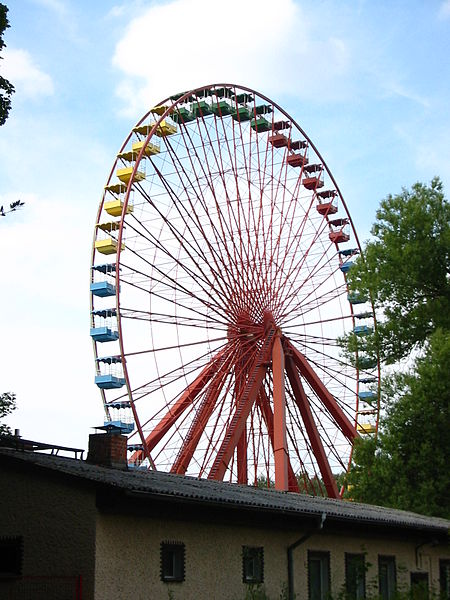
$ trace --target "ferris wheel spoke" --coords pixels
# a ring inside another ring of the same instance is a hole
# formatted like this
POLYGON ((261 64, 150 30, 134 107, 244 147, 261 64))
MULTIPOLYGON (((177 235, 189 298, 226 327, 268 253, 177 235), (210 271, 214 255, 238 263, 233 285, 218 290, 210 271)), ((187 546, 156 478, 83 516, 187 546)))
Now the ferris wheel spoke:
MULTIPOLYGON (((202 240, 206 243, 216 266, 218 270, 222 272, 222 278, 224 273, 228 276, 228 284, 236 283, 233 273, 229 271, 229 267, 232 266, 231 255, 226 245, 224 248, 220 241, 227 238, 224 237, 225 231, 220 209, 216 197, 216 191, 212 182, 211 172, 207 178, 203 164, 208 164, 206 150, 204 161, 198 154, 196 148, 187 132, 183 128, 182 135, 187 137, 189 141, 189 145, 193 150, 201 167, 202 172, 207 181, 207 186, 214 198, 221 231, 218 231, 212 217, 211 212, 207 210, 207 203, 201 189, 195 192, 197 200, 200 202, 205 214, 208 218, 208 223, 214 238, 216 245, 215 247, 205 234, 204 230, 196 211, 185 184, 183 185, 189 204, 191 211, 188 215, 190 219, 194 221, 198 230, 202 240), (228 260, 223 260, 224 257, 218 254, 218 250, 221 246, 225 252, 228 260)), ((179 165, 180 175, 180 180, 187 179, 190 188, 195 189, 194 183, 174 151, 173 154, 173 160, 179 165)), ((193 176, 196 175, 193 159, 189 152, 188 154, 193 176)), ((220 277, 217 282, 220 283, 220 277)))
MULTIPOLYGON (((303 328, 310 327, 314 325, 319 325, 332 322, 341 321, 345 319, 353 319, 354 315, 350 312, 349 314, 341 315, 335 317, 325 318, 319 320, 303 322, 302 323, 292 324, 290 326, 293 330, 297 328, 303 328)), ((284 329, 284 332, 287 337, 291 337, 298 334, 290 330, 284 329)))
POLYGON ((325 291, 322 295, 314 297, 307 303, 301 302, 293 308, 291 310, 293 311, 289 318, 283 318, 283 324, 287 324, 301 313, 302 316, 318 309, 319 307, 323 309, 328 303, 338 300, 346 291, 346 284, 341 285, 337 286, 331 291, 325 291))
MULTIPOLYGON (((310 268, 309 263, 312 258, 310 254, 311 249, 317 242, 318 236, 323 232, 319 230, 315 235, 307 250, 303 255, 300 261, 295 266, 292 262, 287 274, 286 281, 286 288, 284 291, 284 302, 281 309, 289 303, 293 297, 295 298, 299 290, 294 286, 294 282, 298 282, 302 269, 308 271, 306 276, 301 277, 301 286, 303 287, 307 282, 312 280, 314 275, 315 274, 310 272, 318 268, 323 257, 326 257, 328 249, 324 248, 319 258, 314 257, 313 269, 310 268)), ((300 238, 297 242, 300 243, 300 238)))
MULTIPOLYGON (((316 283, 314 287, 307 296, 303 298, 303 303, 312 293, 317 294, 317 292, 321 287, 329 282, 330 275, 335 275, 336 269, 334 268, 330 269, 331 258, 329 255, 326 262, 322 262, 322 258, 326 256, 325 252, 320 259, 315 261, 316 263, 313 269, 309 271, 308 276, 304 281, 303 286, 308 282, 313 280, 315 278, 316 283), (317 280, 320 274, 321 279, 317 280)), ((296 296, 296 290, 290 289, 286 289, 286 302, 289 302, 291 298, 296 296)), ((293 308, 295 311, 295 306, 293 308)))
MULTIPOLYGON (((179 259, 159 242, 156 245, 176 266, 185 272, 187 276, 192 277, 203 293, 212 300, 215 297, 210 293, 211 282, 201 266, 199 261, 194 259, 191 249, 187 252, 190 262, 189 264, 184 260, 179 259), (195 270, 191 268, 191 265, 195 267, 195 270)), ((168 276, 167 271, 165 272, 139 255, 140 260, 142 260, 160 275, 167 277, 172 283, 175 289, 179 288, 183 289, 179 281, 173 279, 168 276)), ((154 243, 153 236, 140 222, 141 227, 145 229, 146 233, 150 236, 149 242, 154 243)), ((186 251, 186 246, 180 242, 180 246, 186 251)), ((203 264, 207 264, 203 257, 202 259, 203 264)), ((143 239, 147 236, 141 233, 143 239)), ((135 255, 137 255, 136 251, 132 250, 135 255)), ((180 241, 178 236, 176 241, 180 241)), ((226 297, 222 297, 223 302, 226 297)), ((136 233, 138 231, 135 227, 136 233)), ((188 290, 184 290, 188 293, 188 290)))
MULTIPOLYGON (((201 319, 192 317, 185 315, 182 316, 169 313, 158 313, 151 311, 146 311, 138 309, 133 309, 122 307, 122 318, 134 320, 140 320, 151 323, 155 323, 175 325, 180 327, 205 328, 205 316, 201 319)), ((207 326, 209 330, 226 331, 228 326, 225 321, 221 322, 210 317, 210 321, 207 326)))
MULTIPOLYGON (((202 194, 197 197, 205 209, 204 213, 207 218, 216 242, 218 248, 222 248, 226 255, 228 262, 223 260, 223 257, 218 256, 224 266, 236 267, 236 273, 240 273, 236 259, 237 255, 235 252, 235 260, 233 261, 227 245, 224 245, 223 240, 227 240, 233 244, 234 237, 228 225, 224 227, 225 225, 217 198, 216 190, 214 186, 208 159, 208 153, 206 153, 205 145, 202 145, 204 157, 200 157, 195 146, 191 140, 187 128, 183 128, 182 135, 187 137, 190 142, 189 146, 192 148, 195 155, 201 171, 201 177, 208 182, 207 186, 210 190, 216 204, 216 215, 219 221, 221 232, 218 231, 212 218, 211 211, 206 208, 207 204, 202 194), (208 174, 204 167, 205 163, 208 167, 208 174)), ((191 156, 189 156, 192 168, 195 174, 194 164, 191 156)), ((236 281, 234 272, 231 277, 236 281)), ((215 156, 215 152, 211 153, 215 156)))
MULTIPOLYGON (((171 304, 174 308, 173 319, 182 321, 188 318, 184 313, 182 317, 176 313, 176 309, 180 309, 191 314, 200 315, 201 318, 199 322, 203 322, 203 327, 205 327, 205 307, 208 311, 208 320, 211 322, 226 326, 227 322, 223 314, 217 311, 214 306, 203 302, 199 299, 199 309, 196 309, 192 304, 188 304, 188 300, 198 299, 192 294, 186 294, 185 302, 181 303, 179 299, 173 297, 173 295, 163 295, 152 290, 152 296, 167 303, 171 304), (217 313, 216 317, 213 316, 213 312, 217 313)), ((121 280, 126 284, 140 291, 148 293, 148 288, 143 287, 125 279, 121 280)), ((123 316, 130 319, 133 309, 126 308, 123 316)), ((149 281, 153 280, 149 277, 148 277, 149 281)), ((149 314, 153 314, 151 310, 149 314)))

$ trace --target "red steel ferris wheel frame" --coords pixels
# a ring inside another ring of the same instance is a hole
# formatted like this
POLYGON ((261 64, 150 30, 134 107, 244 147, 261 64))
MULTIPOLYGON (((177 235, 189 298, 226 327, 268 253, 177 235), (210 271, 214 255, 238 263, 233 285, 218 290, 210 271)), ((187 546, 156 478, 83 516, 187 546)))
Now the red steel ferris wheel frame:
MULTIPOLYGON (((152 451, 189 408, 201 397, 200 405, 171 467, 172 473, 185 474, 207 422, 214 410, 230 370, 235 369, 235 403, 220 444, 214 451, 214 456, 209 469, 204 475, 211 479, 223 480, 233 456, 237 457, 237 481, 244 484, 248 481, 247 458, 247 421, 252 410, 258 410, 268 433, 274 457, 275 471, 275 489, 299 491, 299 485, 289 457, 286 422, 286 381, 290 387, 292 398, 298 409, 327 494, 332 497, 339 497, 339 492, 302 382, 302 378, 332 417, 337 427, 350 444, 358 436, 355 419, 351 421, 324 384, 307 358, 280 329, 272 313, 264 314, 264 323, 259 323, 258 345, 250 362, 245 354, 236 358, 232 351, 224 349, 215 354, 163 415, 150 433, 146 434, 140 421, 127 362, 130 353, 126 350, 122 319, 120 266, 126 214, 135 175, 144 156, 145 148, 162 122, 181 104, 195 92, 212 88, 238 88, 241 92, 256 95, 284 116, 305 139, 325 169, 347 216, 349 212, 335 180, 314 144, 303 130, 282 108, 265 96, 248 88, 231 84, 215 84, 186 92, 173 102, 168 98, 159 105, 169 104, 148 133, 135 162, 125 195, 117 241, 116 268, 115 267, 117 320, 120 352, 130 405, 143 448, 133 453, 132 460, 140 461, 146 457, 153 467, 152 451), (272 382, 272 398, 268 397, 265 381, 270 374, 272 382)), ((357 234, 352 221, 348 218, 356 246, 360 248, 357 234)), ((291 268, 282 256, 278 272, 291 268)), ((98 209, 97 222, 100 222, 105 195, 98 209)), ((270 281, 262 279, 261 288, 270 288, 270 281)), ((136 125, 145 122, 151 114, 150 110, 136 125)), ((123 144, 121 151, 126 147, 132 136, 132 131, 123 144)), ((117 161, 111 170, 108 182, 113 178, 117 161)), ((234 258, 230 249, 228 256, 229 261, 234 258)), ((261 260, 265 260, 266 252, 264 247, 261 260)), ((95 359, 99 356, 94 342, 95 359)), ((106 407, 105 392, 101 392, 106 407)), ((95 252, 93 248, 92 265, 95 259, 95 252)), ((353 308, 349 306, 353 322, 353 308)), ((314 200, 312 194, 310 210, 314 200)), ((218 295, 224 291, 218 288, 218 295)), ((305 211, 305 220, 309 217, 305 211)))

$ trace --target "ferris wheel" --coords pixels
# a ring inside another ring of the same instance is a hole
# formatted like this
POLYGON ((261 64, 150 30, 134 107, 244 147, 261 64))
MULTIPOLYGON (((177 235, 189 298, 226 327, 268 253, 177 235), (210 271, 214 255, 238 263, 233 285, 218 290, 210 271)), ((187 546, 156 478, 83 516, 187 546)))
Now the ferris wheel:
POLYGON ((215 84, 171 96, 150 110, 130 132, 115 160, 98 209, 92 250, 91 279, 91 335, 94 347, 96 376, 105 410, 105 428, 129 435, 130 467, 151 468, 212 479, 339 497, 336 475, 347 472, 356 436, 377 434, 379 412, 379 363, 360 351, 354 360, 345 359, 337 340, 348 332, 362 339, 375 327, 373 307, 367 298, 349 295, 345 277, 360 249, 356 231, 335 180, 310 138, 282 108, 255 90, 229 84, 215 84))

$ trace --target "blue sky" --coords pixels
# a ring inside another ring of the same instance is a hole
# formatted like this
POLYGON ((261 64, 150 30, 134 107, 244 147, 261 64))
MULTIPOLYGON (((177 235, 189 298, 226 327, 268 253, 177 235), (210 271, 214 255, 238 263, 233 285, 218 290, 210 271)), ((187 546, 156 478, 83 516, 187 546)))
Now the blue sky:
POLYGON ((91 427, 103 422, 101 399, 93 382, 94 366, 89 330, 89 262, 96 213, 104 185, 123 139, 146 110, 171 94, 200 85, 224 81, 252 87, 284 107, 313 140, 338 182, 361 240, 367 240, 379 201, 388 194, 439 175, 448 191, 450 183, 450 64, 450 0, 405 1, 229 0, 226 4, 200 0, 110 2, 103 0, 9 0, 10 29, 6 32, 0 72, 16 86, 10 118, 0 130, 0 205, 19 199, 26 201, 25 209, 0 221, 1 297, 0 391, 16 391, 19 408, 7 422, 28 438, 84 447, 91 427))

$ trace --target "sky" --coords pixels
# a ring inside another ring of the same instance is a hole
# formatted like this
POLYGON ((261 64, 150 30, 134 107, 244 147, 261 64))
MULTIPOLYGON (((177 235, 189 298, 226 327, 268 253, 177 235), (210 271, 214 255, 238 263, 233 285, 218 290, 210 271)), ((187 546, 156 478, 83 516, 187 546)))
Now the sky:
POLYGON ((418 181, 427 182, 439 175, 448 191, 450 184, 450 0, 276 0, 229 0, 225 4, 208 0, 130 0, 123 3, 103 0, 6 0, 11 28, 5 32, 0 73, 16 86, 10 118, 0 129, 0 206, 21 199, 25 208, 0 220, 0 312, 0 392, 16 392, 18 409, 5 421, 25 438, 87 449, 88 434, 104 421, 101 399, 94 382, 94 360, 89 330, 90 256, 97 210, 108 175, 125 137, 148 109, 174 93, 208 84, 228 82, 253 88, 282 106, 306 132, 321 153, 339 185, 361 241, 368 240, 380 200, 418 181))

